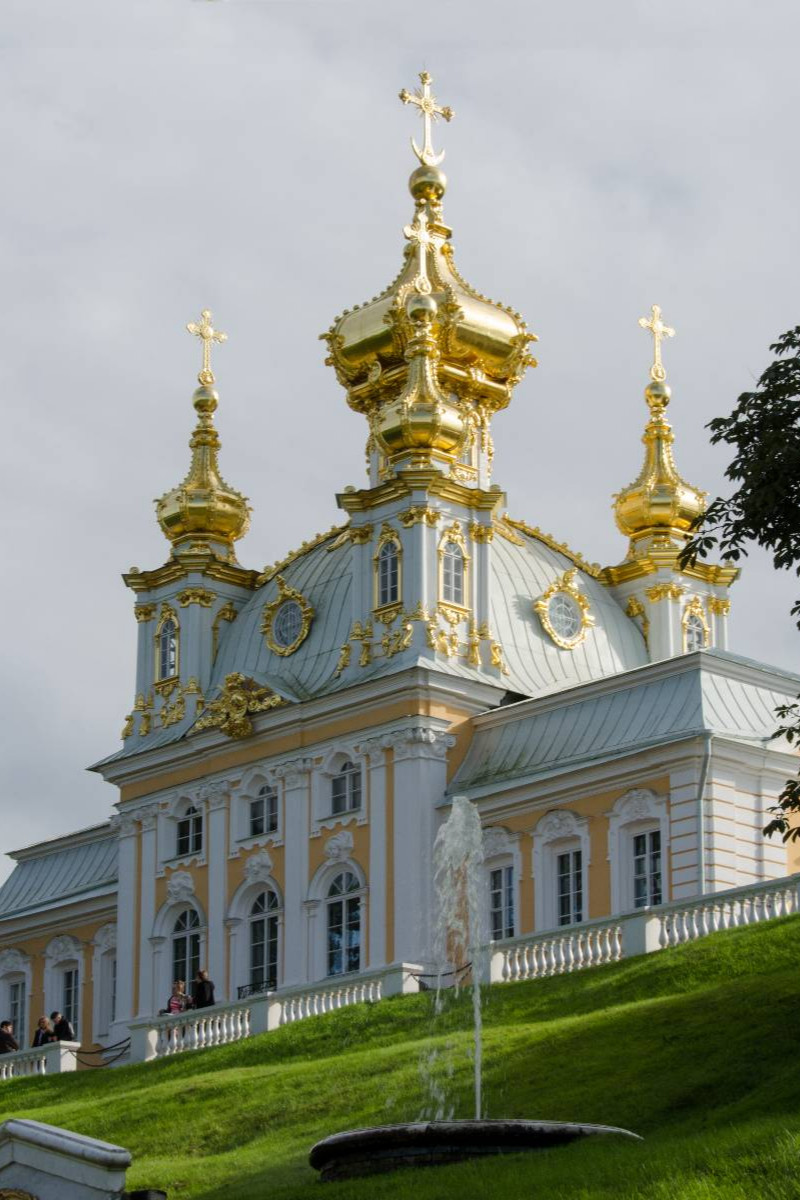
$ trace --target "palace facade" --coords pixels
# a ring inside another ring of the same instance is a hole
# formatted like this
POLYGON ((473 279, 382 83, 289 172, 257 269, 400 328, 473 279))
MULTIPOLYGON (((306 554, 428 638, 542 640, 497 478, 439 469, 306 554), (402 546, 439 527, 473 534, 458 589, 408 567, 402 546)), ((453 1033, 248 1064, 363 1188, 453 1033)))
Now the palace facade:
POLYGON ((775 707, 800 692, 799 677, 737 656, 727 649, 728 594, 738 570, 727 563, 681 567, 679 556, 705 495, 682 479, 675 465, 661 342, 669 334, 657 307, 643 323, 653 338, 642 470, 613 500, 617 524, 628 545, 619 564, 601 567, 509 513, 495 473, 491 423, 533 361, 530 333, 518 312, 482 297, 457 271, 443 208, 446 181, 431 145, 431 120, 440 114, 425 74, 418 92, 402 96, 424 113, 425 140, 409 183, 413 205, 398 277, 378 297, 337 317, 326 335, 329 361, 351 407, 367 420, 367 482, 338 495, 343 521, 263 572, 240 565, 234 547, 250 525, 247 500, 220 476, 212 347, 223 339, 207 310, 190 328, 203 346, 188 474, 156 506, 170 552, 162 565, 126 573, 138 635, 137 675, 119 749, 92 767, 120 791, 111 817, 94 827, 13 853, 16 868, 0 890, 0 1018, 11 1018, 26 1045, 39 1014, 62 1009, 85 1046, 111 1045, 125 1038, 130 1022, 164 1009, 173 981, 207 967, 221 1001, 404 962, 430 967, 432 950, 432 846, 453 794, 466 794, 478 805, 485 829, 485 893, 488 933, 496 941, 783 876, 799 867, 792 850, 762 837, 767 811, 798 764, 788 745, 774 739, 775 707))

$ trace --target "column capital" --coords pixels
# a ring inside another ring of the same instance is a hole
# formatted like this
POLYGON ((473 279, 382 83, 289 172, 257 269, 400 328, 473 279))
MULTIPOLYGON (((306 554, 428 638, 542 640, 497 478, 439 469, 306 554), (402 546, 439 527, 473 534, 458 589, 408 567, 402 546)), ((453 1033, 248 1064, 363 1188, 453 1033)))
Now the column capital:
POLYGON ((311 757, 302 757, 279 764, 274 770, 276 778, 284 780, 286 787, 291 788, 299 786, 312 769, 313 761, 311 757))
POLYGON ((132 837, 137 834, 137 824, 135 818, 131 815, 126 813, 112 816, 110 823, 112 830, 115 831, 120 839, 132 837))
POLYGON ((394 750, 395 761, 412 758, 445 760, 448 750, 456 744, 456 739, 451 735, 432 726, 419 725, 408 729, 397 731, 386 736, 383 740, 385 748, 394 750))
POLYGON ((139 811, 138 815, 140 820, 143 831, 151 831, 155 829, 159 813, 159 806, 156 804, 152 804, 139 811))
POLYGON ((209 781, 200 786, 197 792, 198 799, 212 811, 224 808, 233 787, 233 783, 227 779, 209 781))

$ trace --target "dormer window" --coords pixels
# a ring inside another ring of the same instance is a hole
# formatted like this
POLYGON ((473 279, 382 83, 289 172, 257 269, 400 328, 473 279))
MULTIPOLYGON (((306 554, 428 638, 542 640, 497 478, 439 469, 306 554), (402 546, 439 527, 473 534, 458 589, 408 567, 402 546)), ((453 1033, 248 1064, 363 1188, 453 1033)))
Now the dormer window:
POLYGON ((174 618, 168 616, 160 625, 157 635, 157 660, 156 665, 158 682, 174 678, 178 673, 178 626, 174 618))
POLYGON ((442 601, 464 607, 464 556, 461 548, 455 541, 447 541, 444 546, 442 557, 442 601))
POLYGON ((707 645, 707 631, 702 619, 696 612, 689 612, 684 623, 684 637, 685 651, 689 653, 700 650, 705 649, 707 645))
POLYGON ((394 540, 389 540, 384 543, 380 550, 378 557, 378 570, 377 591, 378 608, 399 602, 399 550, 398 543, 394 540))
POLYGON ((331 780, 331 812, 336 815, 361 809, 361 772, 360 767, 347 759, 331 780))
POLYGON ((278 794, 276 789, 270 785, 265 784, 260 788, 257 797, 250 801, 250 837, 257 837, 276 832, 278 828, 278 794))
POLYGON ((177 823, 177 840, 176 853, 178 857, 200 853, 202 849, 203 827, 203 821, 202 814, 191 804, 177 823))

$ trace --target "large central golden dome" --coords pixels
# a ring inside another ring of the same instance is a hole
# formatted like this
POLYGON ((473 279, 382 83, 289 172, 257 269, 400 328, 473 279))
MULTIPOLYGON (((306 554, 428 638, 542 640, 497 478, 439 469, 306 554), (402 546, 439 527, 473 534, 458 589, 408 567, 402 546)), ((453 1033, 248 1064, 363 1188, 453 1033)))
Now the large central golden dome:
MULTIPOLYGON (((433 156, 426 127, 425 151, 414 149, 423 164, 411 174, 409 185, 415 204, 414 220, 403 229, 407 240, 401 272, 379 296, 339 316, 324 336, 330 350, 327 362, 334 367, 352 408, 368 417, 374 437, 390 457, 405 450, 438 449, 444 453, 457 454, 464 430, 475 425, 486 427, 491 413, 508 406, 512 390, 529 365, 535 365, 528 346, 535 338, 518 312, 481 295, 462 278, 455 266, 450 229, 443 221, 442 206, 447 177, 435 164, 444 156, 433 156), (412 409, 421 405, 431 411, 431 421, 416 420, 412 409)), ((416 95, 434 111, 427 93, 430 77, 422 73, 423 92, 416 95)), ((401 92, 401 99, 419 101, 401 92)))

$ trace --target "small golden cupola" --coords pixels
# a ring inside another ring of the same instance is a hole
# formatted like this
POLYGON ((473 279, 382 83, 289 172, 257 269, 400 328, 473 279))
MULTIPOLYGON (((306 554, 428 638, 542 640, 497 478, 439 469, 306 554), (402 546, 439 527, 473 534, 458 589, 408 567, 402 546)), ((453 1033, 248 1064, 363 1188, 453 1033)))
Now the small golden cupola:
POLYGON ((199 387, 194 392, 193 403, 198 419, 189 444, 192 452, 191 466, 183 482, 156 501, 157 518, 166 537, 172 544, 172 557, 187 553, 210 553, 228 562, 236 563, 233 544, 248 531, 250 519, 250 509, 244 496, 230 487, 221 477, 218 462, 220 439, 212 421, 219 399, 210 362, 211 345, 226 341, 227 335, 213 328, 211 311, 203 310, 199 321, 188 324, 187 330, 202 340, 203 364, 198 376, 199 387))
POLYGON ((650 318, 641 317, 638 323, 652 334, 654 345, 654 360, 650 370, 650 382, 644 392, 651 414, 642 439, 645 446, 645 459, 639 475, 632 484, 615 495, 614 506, 617 525, 621 532, 630 538, 628 560, 659 550, 674 554, 688 539, 693 522, 705 511, 707 494, 687 483, 678 473, 673 456, 674 434, 665 414, 671 395, 661 357, 661 339, 673 337, 675 331, 663 323, 659 306, 653 304, 650 318))
POLYGON ((445 153, 434 153, 431 128, 437 119, 452 120, 452 109, 438 105, 431 91, 431 78, 426 71, 420 74, 421 87, 414 92, 400 91, 400 100, 417 108, 424 123, 423 148, 411 143, 420 164, 410 176, 409 186, 415 207, 412 221, 403 230, 407 242, 400 274, 378 297, 339 316, 324 337, 330 349, 326 362, 333 366, 351 407, 367 417, 370 427, 368 453, 373 485, 401 469, 434 467, 465 482, 479 482, 478 459, 491 460, 490 416, 508 405, 513 388, 534 361, 528 347, 535 339, 520 314, 479 294, 457 273, 449 229, 441 208, 447 180, 439 166, 445 153))

